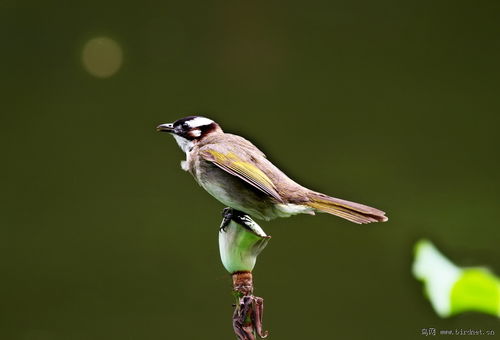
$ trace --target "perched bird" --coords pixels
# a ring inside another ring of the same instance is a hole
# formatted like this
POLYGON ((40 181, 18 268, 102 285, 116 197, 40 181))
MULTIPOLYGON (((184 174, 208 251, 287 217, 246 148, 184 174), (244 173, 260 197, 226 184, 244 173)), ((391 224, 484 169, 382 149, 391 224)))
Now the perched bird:
POLYGON ((383 211, 364 205, 332 197, 306 188, 292 180, 266 158, 265 154, 250 142, 242 137, 224 132, 218 124, 212 120, 201 116, 190 116, 178 120, 173 123, 162 124, 157 127, 158 131, 171 133, 176 140, 179 146, 186 154, 186 160, 181 162, 181 168, 191 173, 199 184, 209 193, 225 205, 248 214, 257 219, 269 220, 279 217, 287 217, 301 213, 313 215, 317 212, 324 212, 341 217, 355 223, 362 224, 373 222, 383 222, 388 220, 383 211))

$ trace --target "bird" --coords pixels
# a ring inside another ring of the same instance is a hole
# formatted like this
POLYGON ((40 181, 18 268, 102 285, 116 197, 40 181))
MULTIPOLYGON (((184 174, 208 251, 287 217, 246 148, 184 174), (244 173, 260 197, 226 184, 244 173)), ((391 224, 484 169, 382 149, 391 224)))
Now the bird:
POLYGON ((294 181, 267 159, 266 155, 248 140, 240 136, 224 132, 218 123, 206 117, 200 116, 188 116, 169 123, 158 125, 157 131, 169 133, 174 137, 178 145, 186 155, 186 160, 181 161, 181 168, 191 174, 202 188, 226 206, 248 214, 253 218, 268 221, 276 218, 302 214, 314 215, 318 212, 328 213, 358 224, 365 224, 373 222, 384 222, 388 220, 384 211, 365 205, 333 197, 309 189, 294 181))

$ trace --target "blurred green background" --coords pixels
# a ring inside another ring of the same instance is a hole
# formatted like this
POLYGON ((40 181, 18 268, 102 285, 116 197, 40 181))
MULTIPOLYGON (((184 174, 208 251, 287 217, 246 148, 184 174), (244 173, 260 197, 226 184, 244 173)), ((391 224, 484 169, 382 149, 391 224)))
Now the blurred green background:
POLYGON ((422 327, 495 330, 500 335, 499 320, 489 316, 468 314, 446 320, 439 320, 422 294, 422 285, 410 276, 413 242, 427 236, 457 265, 487 265, 500 275, 500 254, 498 224, 500 177, 499 147, 500 5, 497 1, 357 1, 259 2, 193 1, 180 2, 24 1, 4 0, 0 2, 0 55, 2 179, 0 244, 2 255, 0 338, 10 340, 113 339, 233 339, 230 278, 220 263, 216 238, 223 206, 203 191, 179 165, 184 156, 170 136, 156 133, 154 127, 192 113, 204 114, 219 122, 226 131, 241 134, 263 149, 271 160, 303 185, 339 197, 369 204, 387 211, 390 222, 361 227, 331 216, 299 216, 260 224, 273 238, 259 259, 255 272, 256 294, 266 299, 264 322, 273 339, 419 339, 422 327), (98 36, 109 38, 93 49, 87 43, 98 36))

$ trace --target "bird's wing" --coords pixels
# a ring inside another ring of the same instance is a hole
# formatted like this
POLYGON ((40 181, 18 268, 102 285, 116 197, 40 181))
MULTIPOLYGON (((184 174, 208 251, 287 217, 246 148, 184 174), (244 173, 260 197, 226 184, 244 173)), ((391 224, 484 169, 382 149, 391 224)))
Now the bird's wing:
POLYGON ((281 202, 283 202, 272 180, 258 167, 251 161, 251 157, 242 150, 239 153, 245 154, 241 158, 229 148, 221 149, 217 148, 212 145, 208 145, 200 148, 200 154, 202 158, 213 163, 215 165, 226 172, 243 180, 257 189, 263 192, 281 202))

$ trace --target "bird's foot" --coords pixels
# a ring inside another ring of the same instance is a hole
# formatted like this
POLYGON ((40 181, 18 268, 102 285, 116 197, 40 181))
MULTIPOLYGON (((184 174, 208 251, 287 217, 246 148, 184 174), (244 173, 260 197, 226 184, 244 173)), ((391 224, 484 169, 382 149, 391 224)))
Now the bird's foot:
POLYGON ((229 207, 227 207, 223 209, 222 214, 223 219, 222 220, 219 230, 225 232, 227 227, 230 223, 233 217, 233 209, 229 207))
POLYGON ((246 228, 252 230, 249 226, 253 223, 254 223, 248 215, 238 210, 228 207, 227 207, 223 209, 222 213, 223 219, 220 226, 220 230, 225 232, 228 225, 229 225, 231 221, 234 221, 239 224, 246 228))
POLYGON ((245 213, 235 209, 229 207, 225 207, 222 212, 223 219, 220 226, 219 231, 225 232, 231 221, 233 221, 256 235, 261 237, 270 238, 264 231, 250 216, 245 213))

